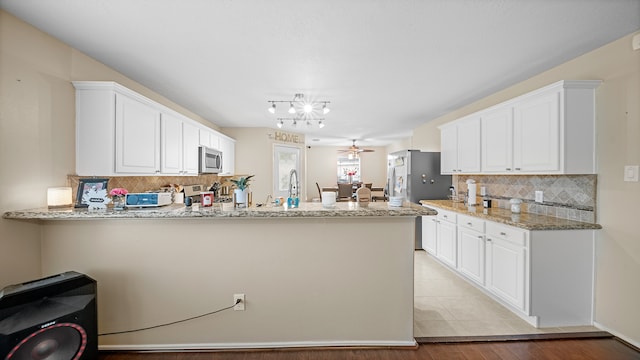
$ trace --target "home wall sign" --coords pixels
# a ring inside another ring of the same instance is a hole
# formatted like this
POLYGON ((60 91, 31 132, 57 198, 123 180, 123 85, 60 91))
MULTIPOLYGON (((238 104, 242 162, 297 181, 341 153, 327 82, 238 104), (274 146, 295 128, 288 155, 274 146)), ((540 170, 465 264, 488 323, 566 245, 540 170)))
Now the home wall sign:
POLYGON ((276 141, 287 143, 300 144, 304 144, 304 136, 284 132, 276 131, 275 134, 268 136, 271 138, 276 141))

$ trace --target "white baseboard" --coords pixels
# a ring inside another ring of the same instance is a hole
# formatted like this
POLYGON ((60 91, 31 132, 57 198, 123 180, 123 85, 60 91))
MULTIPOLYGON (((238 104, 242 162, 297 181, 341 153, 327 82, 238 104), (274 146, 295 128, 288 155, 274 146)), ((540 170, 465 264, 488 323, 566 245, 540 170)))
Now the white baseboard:
POLYGON ((414 340, 410 341, 329 341, 289 342, 242 343, 211 343, 189 344, 146 344, 124 345, 99 345, 99 350, 106 351, 190 351, 199 350, 252 349, 291 348, 337 347, 415 347, 418 343, 414 340))
POLYGON ((617 337, 634 346, 637 348, 640 348, 640 342, 636 340, 630 338, 624 335, 601 324, 597 322, 594 322, 594 326, 601 330, 606 331, 617 337))

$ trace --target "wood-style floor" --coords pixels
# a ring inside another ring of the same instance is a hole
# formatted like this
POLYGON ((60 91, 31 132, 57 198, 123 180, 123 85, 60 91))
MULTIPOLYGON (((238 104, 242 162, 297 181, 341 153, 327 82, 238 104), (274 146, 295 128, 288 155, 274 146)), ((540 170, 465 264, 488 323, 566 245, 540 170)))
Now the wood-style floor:
POLYGON ((448 359, 519 360, 529 359, 542 360, 562 360, 566 359, 595 360, 640 360, 640 352, 611 337, 611 338, 546 340, 523 341, 446 343, 422 344, 416 350, 382 349, 293 349, 246 351, 197 352, 163 353, 101 352, 98 360, 263 360, 280 359, 285 360, 340 360, 344 359, 381 360, 423 360, 448 359))

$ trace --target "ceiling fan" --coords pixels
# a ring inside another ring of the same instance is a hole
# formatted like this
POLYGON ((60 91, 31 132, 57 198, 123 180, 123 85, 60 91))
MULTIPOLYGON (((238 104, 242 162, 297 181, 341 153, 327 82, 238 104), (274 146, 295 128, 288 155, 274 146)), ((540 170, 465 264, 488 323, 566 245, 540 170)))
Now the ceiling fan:
POLYGON ((363 149, 357 146, 356 144, 356 140, 354 138, 352 141, 352 146, 351 146, 347 149, 342 150, 338 150, 338 152, 342 153, 346 153, 351 157, 358 157, 360 153, 367 152, 373 152, 376 150, 368 149, 363 149))

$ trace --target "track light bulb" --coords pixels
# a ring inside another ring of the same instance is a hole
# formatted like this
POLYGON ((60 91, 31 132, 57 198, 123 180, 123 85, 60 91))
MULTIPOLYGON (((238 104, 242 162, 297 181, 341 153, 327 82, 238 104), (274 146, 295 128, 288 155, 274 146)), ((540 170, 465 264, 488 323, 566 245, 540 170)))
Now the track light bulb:
POLYGON ((319 128, 322 128, 326 125, 321 121, 319 121, 318 124, 319 128))
POLYGON ((295 114, 296 112, 296 111, 294 107, 293 103, 290 103, 290 107, 288 111, 291 114, 295 114))
POLYGON ((284 127, 283 126, 283 121, 281 120, 277 123, 277 127, 280 128, 284 127))
POLYGON ((295 127, 297 125, 297 121, 295 120, 293 120, 292 126, 295 127))
POLYGON ((322 110, 324 115, 325 114, 326 114, 330 112, 330 108, 327 107, 326 102, 323 106, 322 110))
POLYGON ((271 114, 275 114, 276 110, 276 104, 274 103, 273 102, 271 108, 270 106, 268 110, 271 114))

